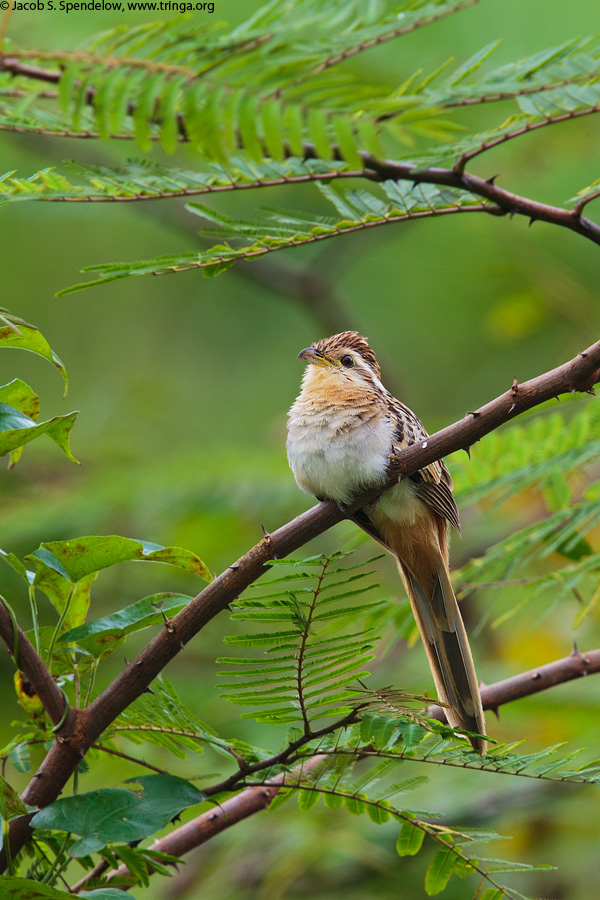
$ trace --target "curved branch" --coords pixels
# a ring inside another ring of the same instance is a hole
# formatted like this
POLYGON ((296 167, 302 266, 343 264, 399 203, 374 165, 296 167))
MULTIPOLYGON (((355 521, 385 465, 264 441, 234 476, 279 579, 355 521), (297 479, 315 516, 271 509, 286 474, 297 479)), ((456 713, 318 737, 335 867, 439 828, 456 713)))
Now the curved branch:
MULTIPOLYGON (((452 7, 419 19, 408 25, 399 27, 366 40, 327 59, 310 71, 310 74, 318 74, 367 50, 400 37, 452 15, 477 4, 480 0, 463 0, 463 2, 458 2, 452 7)), ((294 86, 301 81, 297 81, 286 87, 294 86)))
POLYGON ((473 159, 485 152, 508 141, 526 134, 554 124, 600 112, 600 104, 583 109, 577 110, 572 110, 566 113, 554 116, 550 116, 539 122, 529 122, 517 129, 505 133, 495 139, 483 142, 480 146, 473 150, 466 153, 462 154, 455 168, 456 171, 462 173, 466 164, 473 159))
POLYGON ((54 725, 59 723, 65 712, 65 699, 63 693, 52 677, 44 663, 21 628, 17 626, 18 643, 15 647, 14 626, 12 616, 4 602, 0 598, 0 636, 5 643, 10 654, 13 658, 18 669, 24 673, 38 696, 43 706, 54 725))
MULTIPOLYGON (((582 653, 575 649, 569 656, 492 684, 480 686, 483 709, 496 712, 500 706, 505 704, 587 675, 600 672, 600 648, 582 653)), ((441 706, 433 705, 428 708, 427 715, 442 722, 446 721, 445 711, 441 706)))
POLYGON ((377 175, 372 180, 406 180, 416 183, 427 183, 447 186, 468 191, 489 200, 511 215, 521 215, 529 218, 530 222, 543 221, 572 230, 595 243, 600 245, 600 226, 576 212, 542 203, 513 193, 502 188, 495 184, 495 178, 486 179, 456 170, 433 167, 420 169, 412 164, 378 160, 365 154, 362 157, 366 167, 372 170, 377 175))
MULTIPOLYGON (((270 560, 284 557, 342 520, 345 516, 334 501, 323 501, 262 540, 210 584, 164 627, 91 705, 70 718, 58 733, 57 740, 23 795, 24 802, 40 808, 54 801, 79 763, 81 757, 123 710, 142 694, 160 672, 210 620, 225 610, 242 591, 268 571, 270 560)), ((516 383, 502 395, 464 418, 420 442, 402 450, 390 464, 390 480, 386 486, 365 493, 346 511, 348 515, 370 502, 398 480, 459 449, 465 449, 520 413, 560 394, 575 391, 590 391, 600 376, 600 340, 573 359, 559 367, 520 385, 516 383)), ((13 856, 30 836, 29 818, 24 816, 11 822, 10 835, 13 856)))
MULTIPOLYGON (((270 780, 265 785, 247 788, 235 796, 224 801, 218 808, 204 813, 155 842, 150 849, 180 857, 206 842, 227 828, 250 816, 267 808, 278 792, 286 773, 270 780)), ((498 707, 562 683, 594 673, 600 672, 600 648, 582 653, 575 651, 569 656, 532 670, 480 688, 483 709, 497 711, 498 707)), ((126 865, 122 865, 108 875, 109 881, 127 878, 130 874, 126 865)), ((446 718, 444 708, 432 705, 427 712, 430 717, 445 722, 446 718)), ((303 763, 304 769, 316 767, 325 757, 318 755, 303 763)), ((76 892, 89 885, 91 873, 72 888, 76 892)))

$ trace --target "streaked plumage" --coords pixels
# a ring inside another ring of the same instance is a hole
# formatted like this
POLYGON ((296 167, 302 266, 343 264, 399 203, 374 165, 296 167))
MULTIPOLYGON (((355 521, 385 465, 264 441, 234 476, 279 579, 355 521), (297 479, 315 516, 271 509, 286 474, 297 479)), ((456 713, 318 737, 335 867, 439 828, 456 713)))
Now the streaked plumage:
MULTIPOLYGON (((374 354, 364 338, 354 332, 345 332, 317 342, 298 355, 309 362, 303 378, 302 390, 288 414, 288 459, 299 487, 321 499, 328 498, 346 505, 363 490, 385 483, 393 451, 426 439, 428 434, 415 414, 386 390, 380 380, 380 371, 374 354)), ((434 462, 386 491, 373 506, 359 511, 353 519, 396 557, 422 637, 440 700, 448 705, 447 716, 452 725, 485 735, 481 701, 467 636, 451 584, 448 567, 448 523, 460 530, 458 513, 452 494, 452 479, 443 461, 434 462)), ((472 744, 480 753, 485 751, 485 741, 474 739, 472 744)))

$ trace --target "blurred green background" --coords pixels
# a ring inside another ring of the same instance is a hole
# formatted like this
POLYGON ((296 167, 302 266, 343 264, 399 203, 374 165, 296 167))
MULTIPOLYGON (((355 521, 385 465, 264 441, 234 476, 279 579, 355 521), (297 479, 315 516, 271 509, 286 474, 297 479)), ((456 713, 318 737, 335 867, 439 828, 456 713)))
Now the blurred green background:
MULTIPOLYGON (((261 524, 272 530, 311 504, 295 487, 285 459, 285 417, 302 377, 297 351, 329 331, 356 328, 368 335, 385 368, 386 384, 435 431, 508 388, 515 373, 520 381, 560 364, 597 338, 600 315, 597 299, 599 249, 570 232, 522 219, 463 216, 375 230, 237 267, 212 281, 193 271, 160 278, 135 278, 55 300, 54 292, 78 281, 81 266, 198 248, 197 221, 178 200, 132 204, 23 203, 0 210, 1 304, 39 327, 68 367, 72 385, 64 401, 59 373, 30 354, 1 353, 0 384, 18 375, 40 392, 43 418, 81 409, 71 444, 81 466, 71 465, 47 439, 33 443, 14 470, 0 472, 0 546, 22 557, 43 541, 94 533, 113 533, 191 548, 217 573, 261 538, 261 524)), ((156 880, 140 897, 248 900, 423 897, 424 857, 400 861, 394 853, 395 829, 316 809, 302 815, 288 807, 252 818, 194 853, 173 881, 156 880)), ((496 853, 531 862, 552 862, 559 870, 514 883, 538 895, 583 900, 594 896, 600 873, 597 852, 598 798, 591 788, 440 770, 410 798, 414 806, 442 810, 449 822, 492 827, 515 838, 496 853)), ((368 82, 400 83, 418 67, 430 72, 450 55, 460 63, 488 42, 502 37, 495 66, 598 29, 598 6, 594 1, 487 0, 464 12, 348 62, 368 82)), ((559 205, 599 176, 600 120, 593 116, 543 130, 485 154, 472 170, 528 197, 559 205)), ((600 679, 589 678, 513 705, 488 727, 501 742, 526 737, 531 750, 562 740, 595 749, 600 679)), ((555 612, 538 626, 517 617, 495 631, 482 627, 473 647, 479 676, 488 683, 569 653, 574 636, 583 650, 598 644, 599 626, 589 618, 576 636, 570 629, 575 607, 555 612)), ((237 709, 215 699, 215 657, 232 625, 224 619, 212 622, 165 672, 197 714, 225 735, 265 742, 264 731, 238 720, 237 709)), ((21 177, 69 158, 106 165, 140 155, 135 146, 1 134, 0 171, 16 169, 21 177)), ((65 13, 14 12, 8 34, 20 47, 72 49, 89 34, 120 23, 150 21, 153 14, 65 13)), ((127 564, 102 573, 93 593, 94 618, 159 590, 199 591, 201 585, 164 567, 127 564)), ((529 509, 518 504, 491 517, 478 510, 465 510, 463 536, 452 548, 456 567, 529 517, 529 509)), ((327 211, 315 188, 299 186, 221 196, 217 207, 240 219, 263 204, 327 211)), ((420 647, 410 651, 389 632, 385 657, 374 670, 377 680, 421 692, 430 683, 420 647)), ((113 784, 134 772, 101 759, 83 787, 113 784)), ((242 0, 217 0, 213 18, 239 22, 259 5, 242 0)), ((27 599, 9 569, 0 571, 0 590, 27 619, 27 599)), ((335 549, 355 538, 353 527, 343 523, 305 551, 335 549)), ((500 118, 498 108, 462 112, 464 124, 475 131, 500 118)), ((383 594, 394 597, 401 589, 392 561, 381 561, 383 594)), ((6 692, 0 737, 10 739, 10 721, 22 712, 6 692)), ((467 886, 457 881, 445 893, 449 900, 470 896, 467 886)), ((476 600, 466 605, 466 618, 474 626, 482 616, 476 600)), ((172 771, 189 776, 198 772, 193 758, 172 771)), ((126 646, 128 658, 148 639, 145 632, 126 646)), ((103 683, 123 662, 117 653, 101 679, 103 683)), ((194 166, 193 154, 182 147, 177 163, 194 166)), ((1 656, 2 678, 13 678, 10 659, 1 656)))

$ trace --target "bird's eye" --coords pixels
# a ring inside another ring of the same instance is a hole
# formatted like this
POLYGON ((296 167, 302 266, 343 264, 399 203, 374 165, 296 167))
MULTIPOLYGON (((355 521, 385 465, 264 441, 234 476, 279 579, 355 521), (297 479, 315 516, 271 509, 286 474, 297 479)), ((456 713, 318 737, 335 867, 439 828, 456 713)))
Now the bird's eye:
POLYGON ((343 366, 348 368, 353 366, 354 364, 354 360, 352 356, 350 355, 345 355, 341 357, 340 361, 343 366))

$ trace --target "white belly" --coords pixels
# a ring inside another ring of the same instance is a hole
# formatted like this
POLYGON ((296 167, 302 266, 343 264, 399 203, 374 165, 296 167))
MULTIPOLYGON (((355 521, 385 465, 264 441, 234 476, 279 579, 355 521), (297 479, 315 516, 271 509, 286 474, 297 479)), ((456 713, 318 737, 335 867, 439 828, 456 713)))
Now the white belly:
POLYGON ((289 433, 287 445, 288 459, 298 485, 304 490, 320 498, 328 498, 347 504, 355 494, 366 487, 375 486, 383 480, 389 463, 388 455, 392 448, 393 427, 391 421, 382 419, 365 423, 348 420, 342 428, 336 415, 336 428, 325 414, 316 414, 309 416, 293 416, 288 424, 289 433))

